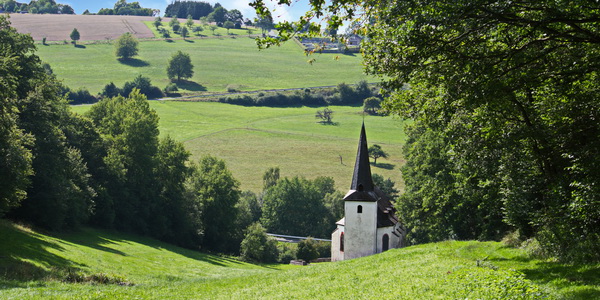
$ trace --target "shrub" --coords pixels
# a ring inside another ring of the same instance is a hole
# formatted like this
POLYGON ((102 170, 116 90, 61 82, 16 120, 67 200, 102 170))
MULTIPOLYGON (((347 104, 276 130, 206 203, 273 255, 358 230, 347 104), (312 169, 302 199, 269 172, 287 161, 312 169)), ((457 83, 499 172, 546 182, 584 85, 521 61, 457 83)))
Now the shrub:
POLYGON ((165 87, 164 91, 167 93, 169 93, 178 91, 178 88, 176 84, 174 83, 170 83, 165 87))
POLYGON ((275 262, 278 257, 278 253, 276 241, 268 237, 264 228, 260 223, 255 223, 249 226, 248 231, 240 246, 240 252, 242 259, 247 260, 267 263, 270 262, 275 262))
POLYGON ((317 249, 317 244, 312 238, 308 238, 308 239, 302 241, 298 243, 298 246, 296 254, 297 258, 309 262, 319 257, 319 253, 317 249))
POLYGON ((92 95, 90 93, 87 89, 83 88, 80 88, 79 90, 69 92, 68 97, 67 97, 71 104, 89 104, 94 103, 98 101, 98 99, 92 95))
POLYGON ((143 77, 142 75, 138 75, 133 81, 125 83, 122 89, 121 96, 128 97, 131 92, 135 89, 139 89, 140 93, 146 95, 148 99, 154 99, 159 98, 164 96, 163 92, 157 87, 151 85, 151 80, 147 77, 143 77))
POLYGON ((105 86, 100 94, 101 97, 106 98, 112 98, 117 96, 121 94, 122 92, 122 90, 116 86, 113 82, 108 83, 110 84, 105 85, 105 86))

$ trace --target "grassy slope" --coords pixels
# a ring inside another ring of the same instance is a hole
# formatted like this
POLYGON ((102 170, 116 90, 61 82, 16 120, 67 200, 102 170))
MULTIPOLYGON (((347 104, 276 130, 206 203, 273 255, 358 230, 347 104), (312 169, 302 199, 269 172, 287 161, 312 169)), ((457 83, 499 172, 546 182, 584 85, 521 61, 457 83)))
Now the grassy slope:
POLYGON ((188 83, 181 84, 184 93, 207 91, 212 92, 226 90, 229 84, 241 90, 256 90, 334 85, 342 82, 355 83, 361 80, 375 81, 363 74, 360 56, 327 54, 314 55, 318 63, 309 64, 301 49, 293 43, 288 43, 282 46, 259 51, 253 38, 242 36, 235 38, 214 38, 190 40, 156 41, 140 41, 139 56, 125 64, 116 59, 113 44, 101 44, 83 45, 79 48, 68 45, 39 45, 37 53, 42 60, 50 64, 58 78, 64 80, 65 84, 74 89, 86 87, 94 94, 100 92, 104 85, 112 81, 119 86, 141 74, 150 78, 153 84, 162 89, 169 83, 166 72, 167 62, 174 52, 180 50, 190 54, 195 73, 188 83), (333 60, 338 55, 340 60, 333 60))
MULTIPOLYGON (((259 266, 179 248, 145 238, 90 229, 54 237, 34 232, 2 221, 0 227, 3 242, 0 246, 0 271, 8 266, 28 274, 37 272, 42 275, 31 281, 8 280, 0 273, 0 299, 92 298, 99 299, 130 298, 158 298, 279 299, 338 299, 342 298, 365 299, 404 299, 509 298, 505 293, 524 289, 546 295, 551 299, 591 299, 600 297, 600 265, 584 266, 572 266, 530 259, 523 251, 504 247, 498 242, 444 242, 391 250, 380 255, 336 263, 317 264, 306 267, 274 266, 259 266), (49 280, 43 279, 68 266, 86 274, 104 273, 123 277, 134 286, 82 284, 61 282, 57 276, 49 280), (515 269, 525 274, 527 280, 514 275, 509 269, 515 269), (477 260, 487 258, 482 267, 477 267, 477 260), (491 267, 499 268, 495 272, 491 267)), ((511 299, 529 299, 524 297, 511 299)))
MULTIPOLYGON (((324 125, 317 123, 314 114, 318 108, 305 107, 292 108, 247 107, 218 103, 192 102, 150 101, 151 107, 156 110, 160 118, 160 130, 162 135, 169 135, 175 139, 184 142, 187 149, 192 152, 194 160, 207 153, 226 160, 228 167, 242 184, 242 188, 258 192, 262 187, 262 176, 268 167, 280 166, 282 176, 304 176, 311 179, 317 176, 332 176, 336 182, 338 190, 346 192, 352 175, 361 123, 363 119, 360 107, 331 107, 334 112, 334 120, 338 125, 324 125), (340 164, 340 154, 344 164, 340 164)), ((391 117, 365 116, 365 121, 369 145, 380 144, 384 150, 390 154, 389 159, 380 159, 372 171, 395 181, 401 189, 402 183, 399 168, 403 163, 401 146, 405 140, 401 121, 391 117)), ((81 112, 87 110, 90 106, 74 106, 74 111, 81 112)))

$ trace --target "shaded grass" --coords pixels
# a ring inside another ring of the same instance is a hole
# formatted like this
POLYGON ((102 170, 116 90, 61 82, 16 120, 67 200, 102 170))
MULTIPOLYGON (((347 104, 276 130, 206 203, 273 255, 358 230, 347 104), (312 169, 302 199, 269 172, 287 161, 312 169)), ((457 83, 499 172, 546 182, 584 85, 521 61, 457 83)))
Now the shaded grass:
MULTIPOLYGON (((241 188, 259 192, 262 188, 262 175, 270 167, 280 166, 282 176, 304 176, 311 179, 317 176, 332 176, 339 190, 345 192, 349 187, 353 169, 362 119, 361 107, 333 106, 335 126, 318 123, 314 116, 316 111, 322 108, 306 107, 278 108, 262 107, 246 107, 219 103, 197 102, 151 101, 150 105, 159 114, 161 135, 168 135, 177 140, 182 141, 195 159, 207 154, 213 155, 225 160, 234 177, 241 181, 241 188)), ((364 116, 369 144, 379 143, 389 155, 388 159, 378 159, 378 165, 372 165, 372 172, 393 180, 401 190, 403 185, 399 169, 404 163, 401 149, 405 139, 402 121, 391 117, 364 116)), ((90 106, 74 106, 74 110, 80 112, 87 110, 90 106)))
POLYGON ((15 280, 0 273, 0 299, 39 299, 113 299, 118 298, 157 299, 173 298, 186 299, 427 299, 596 299, 600 294, 600 284, 598 280, 600 265, 568 265, 529 258, 523 250, 509 248, 497 242, 464 242, 450 241, 390 250, 382 254, 341 262, 316 264, 305 267, 274 265, 254 265, 232 259, 179 248, 137 236, 92 229, 52 236, 35 232, 1 220, 0 225, 0 236, 11 236, 13 243, 1 243, 0 269, 6 265, 6 257, 28 262, 41 268, 62 268, 67 265, 87 274, 108 274, 117 278, 123 278, 135 285, 69 283, 54 279, 15 280))
POLYGON ((317 63, 307 64, 308 59, 295 43, 288 43, 282 46, 259 51, 253 38, 241 37, 235 38, 219 38, 199 39, 192 43, 181 40, 142 41, 139 45, 139 55, 133 60, 122 62, 116 59, 114 45, 110 44, 100 44, 86 45, 85 49, 76 48, 71 45, 54 45, 39 47, 37 53, 43 61, 49 63, 59 79, 63 80, 66 85, 73 89, 85 87, 93 94, 99 93, 104 86, 110 82, 120 86, 140 74, 150 78, 153 84, 162 89, 169 83, 166 71, 168 59, 178 50, 189 53, 194 67, 194 76, 188 80, 196 84, 181 85, 181 94, 198 93, 198 91, 219 92, 226 91, 229 85, 238 86, 240 91, 307 87, 333 85, 343 82, 351 84, 362 80, 375 81, 375 79, 364 75, 360 57, 343 56, 338 60, 333 59, 338 55, 330 54, 322 54, 311 57, 317 59, 317 63))

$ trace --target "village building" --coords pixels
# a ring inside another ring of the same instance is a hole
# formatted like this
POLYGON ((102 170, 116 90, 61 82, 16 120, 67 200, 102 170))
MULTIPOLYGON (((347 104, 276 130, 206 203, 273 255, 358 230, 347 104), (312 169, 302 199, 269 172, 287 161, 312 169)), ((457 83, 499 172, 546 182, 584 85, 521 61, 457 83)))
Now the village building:
POLYGON ((388 197, 373 183, 369 159, 365 128, 363 123, 360 135, 356 161, 350 189, 343 199, 345 213, 344 217, 336 223, 337 227, 332 234, 331 251, 331 261, 337 261, 351 259, 380 253, 389 249, 402 247, 406 231, 404 227, 395 214, 396 210, 388 197))

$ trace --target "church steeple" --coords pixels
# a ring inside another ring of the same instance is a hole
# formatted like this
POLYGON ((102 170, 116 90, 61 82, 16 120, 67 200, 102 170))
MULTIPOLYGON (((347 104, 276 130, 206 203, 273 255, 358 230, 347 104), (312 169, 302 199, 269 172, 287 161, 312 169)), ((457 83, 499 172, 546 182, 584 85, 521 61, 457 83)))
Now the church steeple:
POLYGON ((363 122, 361 131, 360 136, 356 160, 354 168, 354 172, 351 187, 350 189, 363 192, 367 192, 374 191, 374 186, 372 178, 369 160, 367 141, 366 136, 364 122, 363 122))

